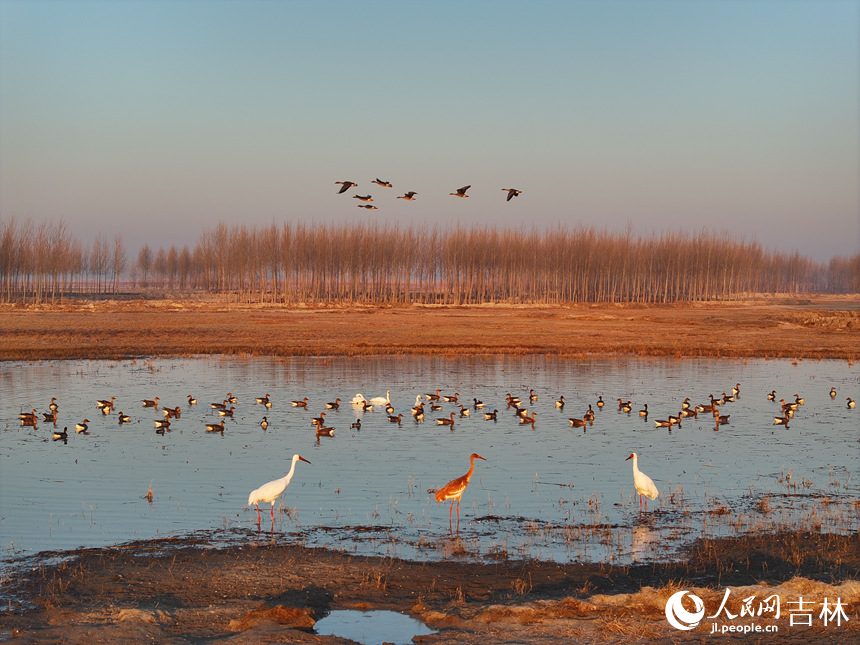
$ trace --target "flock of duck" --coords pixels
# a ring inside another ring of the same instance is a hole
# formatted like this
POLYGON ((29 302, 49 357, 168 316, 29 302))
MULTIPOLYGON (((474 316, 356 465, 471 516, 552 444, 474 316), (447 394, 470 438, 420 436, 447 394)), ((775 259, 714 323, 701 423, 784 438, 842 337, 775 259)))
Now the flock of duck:
MULTIPOLYGON (((369 210, 376 210, 378 207, 370 203, 374 201, 372 195, 368 194, 364 195, 356 194, 352 197, 362 202, 356 206, 369 210)), ((352 188, 359 187, 357 183, 346 180, 334 182, 341 186, 337 194, 343 194, 352 188)), ((465 185, 448 194, 450 195, 462 198, 469 198, 467 192, 471 187, 471 185, 465 185)), ((524 191, 514 188, 503 188, 502 191, 507 193, 506 201, 510 201, 514 197, 518 196, 524 191)), ((408 201, 416 201, 417 191, 408 191, 396 198, 408 201)), ((393 188, 393 183, 377 178, 370 183, 386 188, 393 188)))
MULTIPOLYGON (((483 401, 474 398, 466 405, 460 402, 460 393, 442 394, 441 388, 432 392, 417 395, 408 413, 417 425, 422 423, 428 410, 439 415, 434 417, 436 425, 446 426, 453 430, 456 423, 474 412, 488 421, 497 421, 499 413, 497 407, 490 411, 483 401), (444 414, 443 409, 446 404, 459 408, 444 414)), ((713 416, 716 430, 730 422, 730 415, 722 412, 740 397, 740 383, 731 387, 731 395, 724 392, 719 399, 709 394, 709 402, 693 406, 688 396, 682 403, 678 414, 654 420, 655 427, 680 428, 683 418, 698 419, 700 414, 713 416)), ((292 464, 287 476, 269 482, 251 492, 248 504, 256 506, 260 523, 259 502, 270 502, 273 522, 275 501, 286 489, 294 473, 297 461, 311 462, 297 454, 292 456, 292 464)), ((459 503, 474 471, 476 459, 485 460, 474 452, 470 457, 470 471, 437 490, 431 490, 437 502, 451 500, 448 523, 451 528, 453 507, 457 502, 457 525, 459 530, 459 503)), ((348 403, 356 413, 372 412, 377 409, 386 411, 388 422, 402 425, 405 412, 396 412, 391 402, 389 389, 385 395, 369 398, 358 392, 348 403)), ((57 431, 59 405, 53 396, 47 411, 40 414, 35 410, 19 413, 21 425, 36 427, 39 422, 53 423, 53 440, 68 442, 68 425, 57 431)), ((517 417, 520 423, 535 428, 536 412, 527 409, 537 404, 538 396, 533 389, 522 399, 509 393, 505 397, 506 409, 517 417)), ((647 506, 647 499, 656 499, 659 493, 653 481, 638 468, 638 455, 634 451, 626 460, 633 460, 634 486, 639 497, 640 509, 647 506)), ((211 411, 222 419, 217 423, 205 423, 205 431, 224 434, 225 420, 233 417, 238 398, 229 391, 225 399, 209 404, 211 411)), ((319 405, 323 408, 311 420, 311 427, 317 437, 334 437, 336 429, 325 422, 326 414, 340 409, 342 401, 336 398, 319 405)), ((787 427, 805 400, 798 394, 794 394, 794 400, 779 399, 780 414, 773 417, 773 424, 787 427)), ((161 405, 161 416, 154 419, 155 431, 160 434, 170 431, 172 421, 181 418, 181 408, 161 405)), ((587 428, 595 423, 595 412, 590 402, 582 417, 568 417, 569 426, 587 428)), ((116 408, 116 398, 96 400, 96 407, 103 416, 110 416, 116 408)), ((630 415, 633 409, 631 401, 618 398, 618 413, 630 415)), ((255 398, 255 403, 269 410, 274 403, 269 393, 255 398)), ((159 411, 159 397, 139 401, 142 407, 159 411)), ((86 418, 74 425, 76 434, 87 434, 90 421, 86 418)), ((308 397, 290 401, 292 407, 307 410, 309 405, 308 397)), ((130 423, 133 419, 122 411, 116 413, 119 425, 130 423)), ((555 409, 563 412, 566 402, 562 394, 553 403, 555 409)), ((648 404, 643 404, 637 415, 647 422, 649 415, 648 404)), ((362 423, 360 415, 351 426, 352 431, 361 431, 362 423)), ((593 405, 601 410, 606 404, 601 394, 593 405)), ((269 424, 267 416, 262 416, 259 426, 265 430, 269 424)), ((187 406, 196 406, 198 402, 194 396, 188 395, 187 406)), ((776 403, 777 394, 775 390, 767 394, 767 399, 776 403)), ((847 396, 847 408, 855 409, 855 401, 847 396)), ((831 388, 829 395, 832 400, 837 397, 837 389, 831 388)))

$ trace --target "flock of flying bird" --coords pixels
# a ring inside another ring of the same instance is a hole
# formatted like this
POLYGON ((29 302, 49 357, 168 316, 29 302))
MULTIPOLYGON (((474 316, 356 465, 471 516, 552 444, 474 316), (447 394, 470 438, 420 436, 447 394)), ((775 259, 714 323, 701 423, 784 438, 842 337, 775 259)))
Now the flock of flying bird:
MULTIPOLYGON (((371 194, 362 195, 356 194, 352 197, 365 203, 358 204, 358 207, 364 208, 370 210, 376 210, 378 207, 370 203, 374 201, 371 194)), ((350 188, 357 187, 357 183, 348 180, 334 182, 342 186, 336 194, 345 194, 350 188)), ((466 193, 471 187, 471 185, 466 185, 448 194, 456 197, 465 198, 470 197, 466 193)), ((510 201, 514 197, 520 195, 523 191, 513 188, 503 188, 502 191, 507 192, 506 201, 510 201)), ((396 198, 408 201, 416 201, 415 197, 418 193, 414 191, 409 191, 396 198)), ((370 183, 376 184, 381 187, 389 188, 393 188, 393 183, 377 178, 370 183)))
MULTIPOLYGON (((454 429, 455 417, 470 417, 472 409, 481 414, 485 420, 497 421, 499 412, 496 408, 491 412, 475 397, 469 406, 459 403, 459 392, 445 396, 438 390, 417 397, 409 412, 417 424, 424 420, 426 405, 434 412, 442 411, 444 403, 459 405, 459 410, 436 418, 436 424, 454 429)), ((736 384, 729 394, 723 393, 720 399, 710 396, 710 403, 692 406, 689 397, 683 401, 678 415, 655 421, 655 427, 681 427, 681 419, 688 417, 698 418, 699 414, 713 414, 717 429, 729 422, 729 415, 721 415, 721 408, 740 397, 740 384, 736 384)), ((298 461, 310 462, 296 453, 292 458, 290 470, 284 477, 270 481, 251 492, 247 506, 255 505, 260 523, 259 502, 270 502, 273 523, 275 502, 284 493, 292 478, 298 461)), ((470 467, 467 473, 451 481, 437 490, 429 490, 439 503, 451 500, 449 511, 449 530, 453 531, 452 516, 455 501, 457 505, 457 529, 459 533, 459 510, 460 500, 472 477, 476 459, 486 459, 474 452, 470 457, 470 467)), ((372 412, 375 406, 385 409, 390 423, 402 424, 403 413, 395 414, 388 390, 385 395, 368 399, 358 392, 349 403, 357 411, 372 412)), ((61 431, 56 430, 58 408, 56 398, 52 397, 48 412, 44 412, 40 421, 36 409, 18 414, 22 425, 35 427, 41 421, 54 424, 53 439, 68 442, 68 426, 61 431)), ((634 451, 626 460, 632 460, 634 487, 639 497, 640 513, 643 505, 647 511, 647 499, 656 499, 659 493, 653 481, 638 468, 638 455, 634 451)), ((224 433, 225 418, 232 418, 238 399, 231 392, 221 402, 209 403, 210 407, 222 420, 218 423, 205 424, 206 431, 224 433)), ((795 393, 793 402, 780 399, 781 415, 773 417, 775 425, 788 426, 800 406, 805 404, 804 398, 795 393)), ((317 437, 334 436, 335 428, 325 425, 325 412, 340 409, 341 398, 325 403, 325 409, 311 421, 317 437)), ((520 423, 535 426, 536 412, 529 414, 524 401, 508 393, 506 397, 507 410, 513 410, 520 423)), ((161 408, 162 416, 154 421, 156 433, 162 434, 170 430, 171 420, 181 418, 181 410, 178 406, 161 408)), ((570 427, 585 427, 593 424, 595 415, 590 403, 588 409, 581 418, 569 418, 570 427)), ((97 409, 106 417, 115 409, 115 397, 96 401, 97 409)), ((618 398, 618 412, 630 414, 633 408, 631 402, 618 398)), ((255 403, 271 409, 273 402, 268 392, 265 396, 255 397, 255 403)), ((141 400, 143 407, 159 410, 159 398, 141 400)), ((86 419, 75 425, 76 434, 87 433, 90 421, 86 419)), ((290 402, 292 407, 308 409, 308 397, 290 402)), ((130 416, 118 411, 117 418, 120 425, 131 422, 130 416)), ((534 405, 539 397, 533 390, 529 390, 528 405, 534 405)), ((565 403, 563 395, 554 401, 555 408, 563 410, 565 403)), ((647 422, 649 411, 646 403, 638 413, 647 422)), ((601 394, 595 404, 600 410, 606 405, 601 394)), ((188 394, 188 406, 197 406, 197 399, 188 394)), ((855 401, 847 396, 847 408, 855 409, 855 401)), ((265 430, 269 421, 264 415, 259 425, 265 430)), ((360 416, 350 428, 361 430, 360 416)), ((776 403, 776 392, 772 390, 766 397, 776 403)), ((831 388, 829 395, 832 400, 837 396, 836 388, 831 388)))

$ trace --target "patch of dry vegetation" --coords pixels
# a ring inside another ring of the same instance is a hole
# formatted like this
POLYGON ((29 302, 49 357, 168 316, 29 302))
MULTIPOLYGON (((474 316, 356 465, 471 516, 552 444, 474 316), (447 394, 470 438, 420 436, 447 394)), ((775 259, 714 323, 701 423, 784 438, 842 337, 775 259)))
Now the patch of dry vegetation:
POLYGON ((37 306, 7 305, 0 307, 0 360, 83 359, 119 359, 137 356, 186 356, 206 354, 261 355, 265 356, 430 354, 447 356, 491 354, 508 355, 546 354, 573 357, 589 355, 640 355, 682 357, 838 358, 856 361, 860 349, 860 298, 818 298, 807 300, 650 306, 620 305, 427 307, 330 307, 326 308, 228 305, 195 301, 91 302, 77 305, 37 306))

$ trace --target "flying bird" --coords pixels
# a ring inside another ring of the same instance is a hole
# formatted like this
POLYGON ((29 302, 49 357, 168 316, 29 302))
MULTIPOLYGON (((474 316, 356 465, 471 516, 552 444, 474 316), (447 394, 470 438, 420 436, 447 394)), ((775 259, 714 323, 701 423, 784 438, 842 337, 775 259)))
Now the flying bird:
POLYGON ((365 202, 372 202, 373 200, 371 195, 363 195, 365 196, 359 195, 354 195, 353 198, 355 198, 365 202))
POLYGON ((471 187, 471 185, 467 185, 456 190, 456 192, 448 193, 451 195, 466 198, 470 196, 466 195, 466 191, 471 187))
POLYGON ((459 508, 461 496, 467 487, 474 471, 474 465, 475 459, 486 459, 475 453, 470 455, 470 469, 466 474, 451 481, 444 486, 435 493, 435 500, 440 503, 448 500, 452 500, 449 510, 449 530, 452 530, 452 513, 455 499, 457 503, 458 520, 457 531, 459 534, 459 508))
POLYGON ((349 188, 355 186, 356 188, 358 184, 350 181, 337 181, 336 184, 341 184, 342 186, 338 193, 339 194, 346 192, 349 188))
POLYGON ((415 200, 414 195, 418 194, 414 191, 409 191, 402 196, 398 196, 397 198, 406 200, 413 201, 415 200))
POLYGON ((394 186, 389 182, 381 180, 378 177, 377 179, 371 182, 376 184, 382 187, 388 187, 390 188, 394 186))
POLYGON ((510 201, 513 197, 520 195, 523 191, 513 188, 504 188, 501 190, 509 192, 507 196, 506 201, 510 201))
POLYGON ((285 477, 268 482, 250 493, 248 505, 254 504, 258 513, 258 525, 260 522, 259 502, 271 502, 271 510, 272 522, 274 522, 274 508, 275 502, 280 495, 284 493, 294 474, 296 463, 300 460, 310 464, 311 462, 295 453, 292 458, 291 468, 285 477))
POLYGON ((375 206, 370 204, 359 204, 358 207, 363 208, 370 210, 375 210, 379 208, 375 206))

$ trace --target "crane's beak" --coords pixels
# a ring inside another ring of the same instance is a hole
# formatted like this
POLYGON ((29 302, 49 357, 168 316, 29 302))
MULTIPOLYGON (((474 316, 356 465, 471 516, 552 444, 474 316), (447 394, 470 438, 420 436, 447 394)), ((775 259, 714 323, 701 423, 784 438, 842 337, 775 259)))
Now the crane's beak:
POLYGON ((300 456, 299 455, 299 460, 303 461, 310 464, 311 462, 308 460, 300 456))

